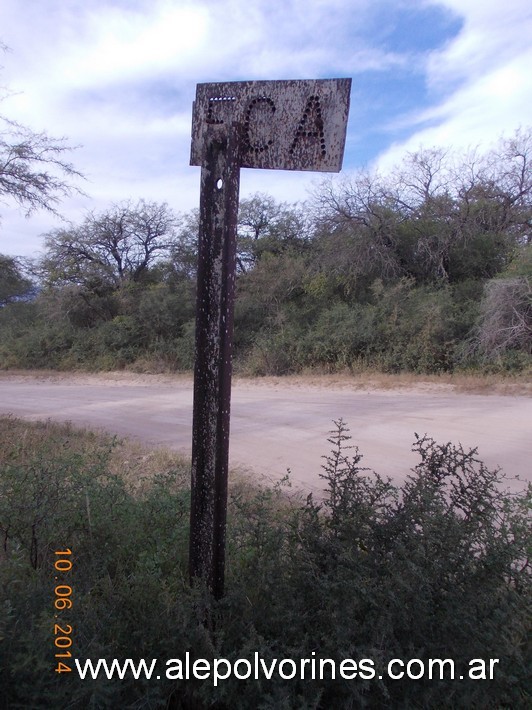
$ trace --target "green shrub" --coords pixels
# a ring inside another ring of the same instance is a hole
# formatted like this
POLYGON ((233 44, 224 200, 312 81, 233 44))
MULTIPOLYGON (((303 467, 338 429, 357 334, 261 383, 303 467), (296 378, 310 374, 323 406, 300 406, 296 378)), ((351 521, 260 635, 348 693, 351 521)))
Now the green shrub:
POLYGON ((187 582, 188 493, 182 470, 165 468, 147 480, 132 474, 115 441, 48 425, 37 427, 10 419, 0 422, 0 523, 2 542, 0 565, 0 708, 179 708, 183 709, 316 708, 525 708, 530 706, 530 572, 529 495, 506 494, 502 473, 487 470, 474 452, 419 436, 413 444, 421 459, 402 487, 363 468, 358 450, 351 454, 346 427, 340 420, 330 439, 332 450, 323 467, 324 493, 322 500, 287 495, 283 485, 261 489, 249 483, 233 482, 229 503, 226 596, 215 604, 201 588, 191 589, 187 582), (268 663, 277 658, 373 659, 378 670, 391 658, 452 658, 462 671, 473 658, 500 658, 493 680, 390 680, 387 676, 356 680, 267 679, 244 681, 230 677, 215 689, 211 681, 125 680, 80 680, 75 673, 58 675, 53 672, 54 550, 71 547, 74 565, 67 582, 73 587, 73 610, 60 613, 62 621, 72 624, 76 658, 183 659, 187 650, 195 657, 253 658, 255 651, 268 663))

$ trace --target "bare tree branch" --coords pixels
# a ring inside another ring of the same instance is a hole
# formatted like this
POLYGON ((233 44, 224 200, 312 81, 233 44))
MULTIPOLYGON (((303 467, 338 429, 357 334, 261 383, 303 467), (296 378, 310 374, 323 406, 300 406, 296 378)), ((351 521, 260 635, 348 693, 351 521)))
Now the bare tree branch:
POLYGON ((57 206, 62 199, 75 193, 82 194, 81 190, 72 184, 72 178, 83 178, 82 174, 69 162, 64 158, 65 154, 72 150, 64 138, 53 138, 44 133, 35 133, 29 129, 0 115, 0 199, 5 205, 10 199, 24 208, 27 216, 40 208, 58 215, 57 206))
MULTIPOLYGON (((0 203, 7 204, 12 201, 23 207, 27 216, 41 208, 59 216, 57 207, 62 199, 76 193, 85 194, 73 184, 73 180, 84 177, 66 158, 66 154, 73 149, 64 138, 51 137, 45 132, 36 132, 0 113, 0 203)), ((9 95, 7 90, 0 87, 0 103, 9 95)), ((0 51, 8 51, 7 47, 0 41, 0 51)))

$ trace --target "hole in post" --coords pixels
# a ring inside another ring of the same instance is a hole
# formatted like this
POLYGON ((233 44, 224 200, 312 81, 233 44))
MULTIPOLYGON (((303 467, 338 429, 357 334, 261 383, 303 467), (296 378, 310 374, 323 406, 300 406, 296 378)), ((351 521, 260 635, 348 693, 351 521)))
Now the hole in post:
POLYGON ((219 178, 216 183, 216 186, 218 190, 221 190, 223 186, 223 182, 222 178, 219 178))

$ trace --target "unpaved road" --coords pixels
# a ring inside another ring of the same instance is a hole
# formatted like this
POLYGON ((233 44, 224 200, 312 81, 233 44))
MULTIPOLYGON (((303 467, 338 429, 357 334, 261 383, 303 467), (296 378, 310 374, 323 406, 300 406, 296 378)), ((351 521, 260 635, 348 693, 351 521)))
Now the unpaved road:
MULTIPOLYGON (((468 447, 478 447, 479 457, 490 467, 500 466, 509 475, 532 481, 532 398, 525 396, 484 395, 456 393, 449 385, 415 386, 407 389, 375 390, 352 387, 273 380, 236 380, 233 387, 230 452, 230 466, 247 468, 272 480, 281 478, 290 467, 294 485, 308 491, 320 489, 321 457, 331 449, 327 439, 333 421, 342 418, 349 426, 353 440, 364 456, 362 464, 400 481, 418 461, 411 449, 415 433, 429 435, 441 443, 450 441, 468 447)), ((149 444, 163 445, 189 454, 191 441, 192 379, 184 377, 131 376, 26 376, 5 374, 0 377, 0 411, 31 420, 47 418, 100 428, 121 435, 133 436, 149 444)), ((508 486, 517 491, 524 486, 520 481, 512 481, 508 486)))

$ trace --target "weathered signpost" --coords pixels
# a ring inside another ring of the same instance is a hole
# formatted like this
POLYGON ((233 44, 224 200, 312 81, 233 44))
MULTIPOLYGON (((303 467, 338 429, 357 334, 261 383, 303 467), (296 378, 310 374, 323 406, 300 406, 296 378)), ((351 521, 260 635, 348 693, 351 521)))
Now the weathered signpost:
POLYGON ((200 579, 206 583, 216 598, 223 596, 224 579, 232 351, 234 294, 236 273, 236 234, 238 210, 240 167, 252 168, 340 172, 345 144, 351 79, 237 82, 198 84, 193 107, 191 165, 201 165, 200 221, 198 259, 193 421, 190 538, 190 582, 200 579))

